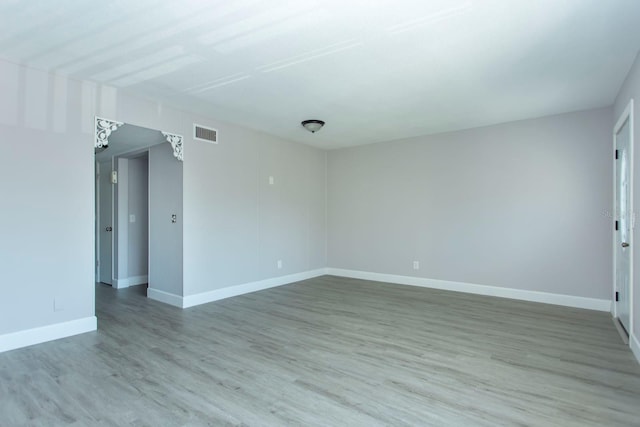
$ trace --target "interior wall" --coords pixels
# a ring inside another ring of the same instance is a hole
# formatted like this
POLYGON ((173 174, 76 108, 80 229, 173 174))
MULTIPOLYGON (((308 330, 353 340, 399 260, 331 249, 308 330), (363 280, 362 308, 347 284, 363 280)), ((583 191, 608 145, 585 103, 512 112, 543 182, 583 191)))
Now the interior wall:
POLYGON ((88 121, 97 107, 85 97, 85 89, 81 83, 0 61, 0 134, 2 138, 2 154, 0 158, 0 193, 4 207, 0 212, 0 270, 2 274, 2 295, 0 299, 0 352, 3 347, 2 335, 18 331, 94 317, 94 190, 95 181, 92 138, 84 126, 85 108, 89 111, 88 121))
POLYGON ((113 254, 114 252, 114 276, 113 286, 116 288, 127 287, 129 274, 129 224, 128 220, 129 202, 129 159, 123 158, 115 158, 115 162, 117 173, 117 183, 111 185, 115 194, 114 201, 114 206, 115 220, 113 226, 115 233, 113 254))
POLYGON ((148 221, 148 202, 149 198, 148 189, 148 156, 129 159, 128 176, 128 219, 128 276, 133 278, 148 275, 148 252, 149 248, 148 241, 149 222, 148 221))
POLYGON ((611 109, 599 109, 444 134, 332 151, 328 154, 328 266, 335 268, 408 276, 602 299, 611 299, 611 221, 607 214, 612 204, 611 185, 611 109), (414 270, 413 261, 419 261, 419 270, 414 270))
POLYGON ((195 122, 219 129, 219 144, 213 144, 186 139, 185 151, 184 188, 185 295, 193 295, 236 285, 323 268, 326 264, 325 249, 325 152, 306 146, 281 140, 265 134, 237 127, 212 122, 202 116, 195 122), (278 269, 278 260, 283 261, 278 269))
POLYGON ((113 233, 106 231, 106 227, 114 227, 114 199, 118 198, 113 196, 113 186, 111 182, 111 174, 114 164, 113 159, 97 161, 98 175, 98 184, 96 190, 96 253, 98 273, 96 278, 98 282, 114 285, 113 278, 114 267, 117 261, 113 259, 113 233))
MULTIPOLYGON (((634 119, 634 162, 635 166, 634 175, 634 215, 636 215, 640 201, 640 120, 638 117, 640 113, 640 53, 639 53, 616 98, 613 110, 613 118, 612 120, 614 124, 624 111, 628 104, 630 99, 634 99, 634 106, 635 110, 634 119)), ((633 259, 634 277, 633 311, 634 309, 633 329, 636 342, 640 344, 640 250, 634 250, 633 259)), ((634 243, 640 242, 640 235, 636 226, 633 232, 634 243)))
POLYGON ((149 179, 148 183, 149 201, 149 288, 174 295, 182 295, 183 289, 183 173, 183 163, 175 159, 171 145, 167 143, 150 147, 149 152, 148 167, 149 179), (172 215, 176 215, 176 222, 172 222, 172 215))
POLYGON ((147 283, 149 254, 148 233, 149 228, 148 213, 149 196, 148 189, 148 155, 133 158, 116 157, 118 177, 117 183, 113 185, 116 191, 116 216, 117 220, 114 227, 116 231, 115 248, 114 253, 116 254, 114 268, 116 279, 113 287, 120 288, 147 283))

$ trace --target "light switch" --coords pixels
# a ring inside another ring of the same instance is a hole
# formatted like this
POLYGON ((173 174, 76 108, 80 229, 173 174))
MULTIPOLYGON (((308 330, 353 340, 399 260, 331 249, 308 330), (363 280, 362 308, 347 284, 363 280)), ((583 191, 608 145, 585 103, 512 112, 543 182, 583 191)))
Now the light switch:
POLYGON ((274 185, 274 178, 273 176, 269 176, 269 183, 270 185, 274 185))
POLYGON ((134 214, 130 214, 129 218, 129 222, 131 223, 135 223, 136 222, 136 218, 134 214))

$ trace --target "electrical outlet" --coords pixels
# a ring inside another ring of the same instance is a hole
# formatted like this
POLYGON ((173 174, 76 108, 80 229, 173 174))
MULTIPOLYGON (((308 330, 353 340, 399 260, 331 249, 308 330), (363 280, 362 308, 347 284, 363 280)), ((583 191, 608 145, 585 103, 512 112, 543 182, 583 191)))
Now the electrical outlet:
POLYGON ((413 261, 413 268, 414 270, 418 270, 420 269, 420 265, 419 261, 413 261))
POLYGON ((54 312, 57 312, 62 311, 65 309, 64 304, 64 298, 60 297, 55 297, 54 300, 54 312))
POLYGON ((135 223, 136 221, 136 216, 134 214, 130 214, 129 218, 129 222, 131 223, 135 223))
POLYGON ((282 265, 282 260, 278 260, 277 263, 277 268, 280 269, 281 269, 283 264, 282 265))

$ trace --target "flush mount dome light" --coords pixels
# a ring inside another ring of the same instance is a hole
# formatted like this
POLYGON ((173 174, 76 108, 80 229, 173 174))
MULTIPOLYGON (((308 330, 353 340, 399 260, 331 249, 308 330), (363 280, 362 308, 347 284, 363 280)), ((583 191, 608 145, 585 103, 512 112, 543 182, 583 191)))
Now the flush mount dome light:
POLYGON ((313 133, 314 133, 319 130, 324 126, 325 122, 321 120, 311 119, 313 120, 305 120, 301 122, 302 126, 309 131, 313 133))

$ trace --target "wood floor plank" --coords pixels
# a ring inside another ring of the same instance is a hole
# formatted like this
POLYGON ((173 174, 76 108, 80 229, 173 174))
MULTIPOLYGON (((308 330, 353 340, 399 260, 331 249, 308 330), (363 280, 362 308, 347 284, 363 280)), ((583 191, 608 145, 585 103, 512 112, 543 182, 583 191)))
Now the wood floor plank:
POLYGON ((326 276, 183 310, 146 299, 144 286, 118 290, 102 285, 95 285, 99 331, 0 354, 0 426, 126 426, 280 426, 284 425, 415 426, 640 426, 640 367, 621 340, 607 313, 443 291, 326 276))

